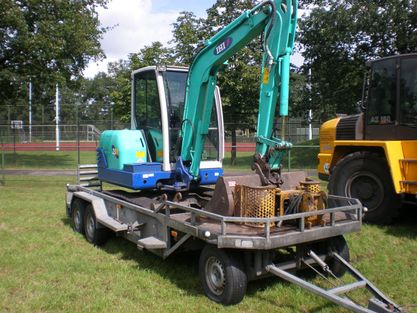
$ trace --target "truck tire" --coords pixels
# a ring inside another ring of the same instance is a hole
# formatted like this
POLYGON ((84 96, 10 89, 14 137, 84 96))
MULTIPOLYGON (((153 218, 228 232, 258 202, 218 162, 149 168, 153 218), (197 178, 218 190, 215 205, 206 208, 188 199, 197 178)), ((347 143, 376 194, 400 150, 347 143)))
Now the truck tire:
POLYGON ((328 188, 330 194, 344 196, 359 199, 368 210, 364 217, 365 221, 373 223, 379 223, 383 224, 391 222, 392 218, 398 213, 398 207, 399 199, 395 192, 387 162, 377 154, 369 152, 356 152, 346 156, 337 162, 330 176, 328 188))
POLYGON ((71 225, 74 231, 75 231, 82 234, 84 233, 84 222, 85 202, 80 199, 77 198, 72 201, 71 208, 71 225))
POLYGON ((108 239, 110 234, 108 229, 104 228, 98 228, 96 219, 93 208, 91 204, 90 204, 85 207, 84 224, 84 234, 87 241, 96 246, 104 245, 108 239))
POLYGON ((205 293, 208 298, 218 303, 226 305, 231 305, 239 303, 243 298, 246 292, 247 284, 247 276, 243 265, 242 260, 236 252, 219 249, 211 245, 206 245, 201 252, 199 262, 199 275, 205 293))

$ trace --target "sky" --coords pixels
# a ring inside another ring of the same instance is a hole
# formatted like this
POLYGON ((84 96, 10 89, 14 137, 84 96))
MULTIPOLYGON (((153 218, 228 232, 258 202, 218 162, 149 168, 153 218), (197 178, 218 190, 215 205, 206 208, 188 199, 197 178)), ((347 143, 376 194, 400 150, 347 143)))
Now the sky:
MULTIPOLYGON (((166 45, 172 38, 172 26, 181 11, 191 11, 199 17, 206 17, 206 10, 214 4, 217 0, 113 0, 107 5, 107 9, 98 9, 101 26, 106 27, 113 27, 104 34, 101 44, 103 50, 107 58, 100 62, 91 62, 84 72, 84 76, 91 78, 100 71, 107 72, 107 64, 121 59, 126 60, 129 54, 138 52, 141 49, 155 41, 159 41, 166 45)), ((296 64, 300 62, 295 61, 296 64)))
POLYGON ((90 62, 87 68, 84 72, 85 76, 90 78, 100 71, 106 72, 108 62, 116 61, 120 59, 127 59, 128 54, 139 52, 139 50, 155 41, 159 41, 165 44, 172 39, 172 26, 181 11, 191 11, 200 17, 206 17, 206 10, 214 4, 217 0, 113 0, 107 5, 107 9, 100 8, 98 11, 101 27, 114 27, 106 33, 101 41, 102 48, 107 58, 101 62, 90 62))

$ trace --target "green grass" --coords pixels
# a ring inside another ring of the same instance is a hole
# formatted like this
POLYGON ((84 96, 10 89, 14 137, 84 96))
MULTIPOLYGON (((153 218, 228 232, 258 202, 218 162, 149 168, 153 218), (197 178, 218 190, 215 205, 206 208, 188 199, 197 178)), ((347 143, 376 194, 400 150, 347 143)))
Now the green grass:
MULTIPOLYGON (((15 153, 11 152, 5 152, 5 168, 8 169, 76 169, 78 158, 78 151, 25 151, 23 152, 19 151, 15 153)), ((80 164, 90 164, 96 162, 96 155, 94 151, 80 151, 80 164)))
MULTIPOLYGON (((6 185, 0 188, 0 312, 221 312, 344 312, 339 308, 284 281, 273 278, 250 283, 247 294, 242 303, 235 306, 225 307, 214 303, 205 297, 199 282, 197 272, 198 253, 191 253, 172 256, 165 261, 147 252, 137 250, 135 245, 120 238, 113 238, 102 248, 96 248, 87 243, 82 236, 72 231, 64 212, 65 183, 72 182, 70 177, 6 176, 6 185)), ((348 235, 347 239, 351 249, 352 263, 380 288, 401 305, 416 303, 417 282, 417 221, 408 222, 401 221, 395 226, 364 226, 362 232, 348 235)), ((410 308, 409 312, 416 312, 417 308, 410 308)))
MULTIPOLYGON (((79 154, 75 151, 28 151, 20 152, 20 151, 15 154, 12 152, 5 152, 5 169, 76 169, 79 154)), ((290 155, 285 157, 283 161, 284 168, 288 169, 288 159, 291 158, 290 169, 314 169, 317 165, 317 158, 318 148, 306 148, 293 148, 290 155)), ((237 158, 236 164, 232 166, 230 159, 230 152, 226 152, 223 163, 225 171, 249 171, 254 153, 252 152, 239 152, 237 158)), ((81 164, 92 164, 96 162, 96 155, 94 151, 81 151, 80 156, 81 164)), ((1 154, 0 161, 1 163, 1 154)))

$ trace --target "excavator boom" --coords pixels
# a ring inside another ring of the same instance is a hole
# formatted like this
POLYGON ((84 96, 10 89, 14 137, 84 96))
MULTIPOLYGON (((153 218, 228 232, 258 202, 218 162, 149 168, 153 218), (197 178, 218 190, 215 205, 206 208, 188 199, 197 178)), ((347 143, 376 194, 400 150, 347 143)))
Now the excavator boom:
POLYGON ((274 170, 279 169, 283 152, 291 146, 291 144, 272 137, 273 124, 277 102, 279 101, 279 111, 281 116, 288 116, 288 100, 290 55, 293 48, 294 42, 297 12, 297 0, 279 0, 262 2, 251 10, 245 12, 235 20, 206 42, 204 47, 195 58, 190 68, 188 76, 182 128, 181 162, 188 162, 190 166, 188 171, 192 179, 198 179, 200 165, 205 139, 208 133, 210 117, 212 111, 214 90, 217 80, 217 74, 227 60, 238 52, 256 37, 264 33, 264 49, 261 76, 261 89, 259 99, 259 108, 256 151, 258 158, 268 161, 268 168, 274 170))

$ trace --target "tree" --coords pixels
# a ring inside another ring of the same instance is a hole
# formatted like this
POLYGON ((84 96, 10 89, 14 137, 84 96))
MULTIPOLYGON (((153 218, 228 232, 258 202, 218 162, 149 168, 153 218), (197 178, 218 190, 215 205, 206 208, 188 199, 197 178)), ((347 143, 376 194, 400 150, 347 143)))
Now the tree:
POLYGON ((130 73, 134 70, 151 65, 164 64, 173 64, 174 60, 171 49, 163 46, 163 44, 159 42, 153 42, 150 46, 146 46, 137 53, 130 54, 127 61, 120 60, 109 65, 109 75, 114 81, 114 85, 111 89, 110 94, 111 101, 114 102, 114 109, 115 115, 125 123, 130 122, 130 104, 131 86, 130 82, 131 80, 130 73))
POLYGON ((104 128, 108 128, 112 129, 115 125, 111 125, 113 120, 113 102, 111 97, 111 93, 116 87, 115 81, 108 75, 101 72, 96 75, 93 79, 83 79, 80 96, 81 100, 80 112, 83 118, 82 123, 90 122, 100 129, 104 128), (106 120, 111 122, 103 125, 100 125, 100 121, 104 121, 106 120))
POLYGON ((69 0, 53 1, 32 1, 2 0, 0 14, 0 94, 1 104, 13 104, 25 98, 27 82, 31 79, 35 89, 44 100, 44 106, 51 95, 40 94, 45 90, 53 89, 56 83, 71 85, 80 76, 87 63, 91 59, 96 59, 104 56, 99 41, 106 29, 100 27, 96 9, 106 5, 108 0, 96 0, 74 1, 69 0))
POLYGON ((394 54, 413 52, 417 47, 417 1, 398 0, 376 1, 370 1, 360 0, 356 1, 302 0, 301 5, 312 7, 311 13, 302 19, 299 25, 300 29, 298 38, 302 48, 305 61, 304 68, 306 72, 311 68, 312 96, 313 109, 325 120, 337 113, 352 113, 356 111, 357 104, 361 97, 362 82, 365 69, 365 61, 394 54))
POLYGON ((180 14, 175 23, 173 23, 173 40, 170 42, 175 45, 175 50, 174 48, 173 54, 176 63, 180 65, 189 66, 191 63, 198 50, 198 44, 203 41, 203 33, 204 35, 203 24, 204 20, 200 18, 196 18, 195 14, 191 12, 184 11, 179 13, 180 14))
MULTIPOLYGON (((229 60, 227 69, 220 75, 218 80, 222 95, 225 124, 225 129, 231 133, 232 140, 231 163, 236 163, 236 130, 250 127, 255 124, 255 117, 258 105, 261 56, 261 42, 259 41, 250 44, 229 60)), ((255 5, 255 1, 249 0, 241 0, 237 1, 229 0, 218 0, 211 8, 207 10, 208 15, 205 22, 206 36, 207 39, 211 36, 230 23, 246 10, 250 9, 255 5)))

